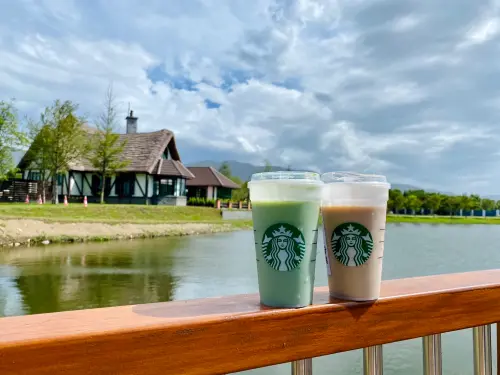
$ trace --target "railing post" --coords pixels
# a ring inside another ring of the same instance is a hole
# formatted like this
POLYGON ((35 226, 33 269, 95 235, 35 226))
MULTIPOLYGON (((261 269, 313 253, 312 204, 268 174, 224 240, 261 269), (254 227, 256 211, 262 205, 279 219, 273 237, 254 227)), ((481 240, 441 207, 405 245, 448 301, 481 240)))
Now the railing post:
POLYGON ((313 359, 309 358, 307 359, 299 360, 291 362, 291 374, 294 375, 312 375, 312 360, 313 359))
POLYGON ((363 375, 383 375, 383 356, 382 345, 367 347, 363 349, 363 375))
POLYGON ((473 346, 474 368, 474 375, 492 375, 492 360, 491 337, 491 325, 481 325, 483 326, 473 327, 473 346))
POLYGON ((434 335, 430 335, 422 338, 423 346, 423 370, 424 375, 442 375, 442 355, 441 338, 441 334, 436 334, 434 335))

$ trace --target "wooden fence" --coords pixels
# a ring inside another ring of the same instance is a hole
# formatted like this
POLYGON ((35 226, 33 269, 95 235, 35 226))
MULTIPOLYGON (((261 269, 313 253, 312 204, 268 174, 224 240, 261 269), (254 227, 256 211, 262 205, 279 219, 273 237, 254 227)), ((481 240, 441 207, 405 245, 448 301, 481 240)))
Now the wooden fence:
POLYGON ((251 210, 251 203, 246 201, 232 202, 234 201, 227 201, 219 200, 220 199, 216 200, 216 208, 219 209, 236 209, 247 210, 251 210))
MULTIPOLYGON (((25 202, 28 195, 31 203, 36 203, 37 198, 42 195, 42 185, 40 181, 30 180, 12 179, 0 182, 0 202, 8 202, 12 203, 17 202, 25 202)), ((45 195, 46 201, 50 201, 52 198, 52 185, 49 181, 45 183, 45 195)))

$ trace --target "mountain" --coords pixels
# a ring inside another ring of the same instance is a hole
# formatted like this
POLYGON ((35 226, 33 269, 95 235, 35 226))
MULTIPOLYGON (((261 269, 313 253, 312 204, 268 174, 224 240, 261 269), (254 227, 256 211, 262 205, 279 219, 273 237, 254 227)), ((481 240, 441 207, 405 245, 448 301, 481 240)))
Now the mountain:
MULTIPOLYGON (((257 166, 247 163, 240 162, 232 160, 228 160, 227 162, 231 170, 232 175, 238 177, 243 181, 248 181, 252 174, 264 171, 264 166, 257 166)), ((222 162, 220 162, 209 160, 194 163, 190 163, 187 167, 213 167, 217 169, 221 166, 222 162)), ((286 170, 288 167, 272 166, 272 171, 282 170, 286 170)))
MULTIPOLYGON (((265 166, 256 166, 252 164, 248 163, 240 162, 232 160, 228 160, 227 162, 231 169, 232 175, 239 177, 243 181, 248 181, 253 173, 263 172, 265 166)), ((210 160, 206 160, 186 165, 189 167, 206 167, 210 166, 217 169, 221 166, 222 162, 210 160)), ((402 191, 423 189, 423 188, 407 184, 397 183, 391 183, 391 188, 398 189, 402 191)), ((272 171, 281 170, 286 170, 288 167, 276 166, 272 166, 272 171)), ((424 189, 425 191, 430 192, 438 192, 437 190, 429 189, 424 189)), ((452 193, 440 192, 444 194, 453 195, 452 193)), ((292 167, 291 170, 295 170, 292 167)))

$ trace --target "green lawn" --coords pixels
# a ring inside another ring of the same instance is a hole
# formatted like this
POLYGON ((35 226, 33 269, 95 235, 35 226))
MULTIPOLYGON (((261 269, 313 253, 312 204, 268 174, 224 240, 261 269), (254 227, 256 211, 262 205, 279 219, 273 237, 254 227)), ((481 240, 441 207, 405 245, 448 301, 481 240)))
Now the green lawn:
POLYGON ((446 216, 435 216, 401 215, 388 215, 387 220, 388 222, 405 223, 437 224, 500 224, 500 217, 468 217, 452 216, 454 217, 446 216))
POLYGON ((39 219, 51 221, 84 222, 146 223, 203 222, 222 222, 220 211, 213 208, 186 206, 188 207, 133 205, 124 205, 90 204, 86 207, 81 204, 70 204, 69 206, 48 204, 43 205, 31 204, 18 204, 6 203, 0 205, 0 218, 15 218, 19 219, 26 218, 39 219))

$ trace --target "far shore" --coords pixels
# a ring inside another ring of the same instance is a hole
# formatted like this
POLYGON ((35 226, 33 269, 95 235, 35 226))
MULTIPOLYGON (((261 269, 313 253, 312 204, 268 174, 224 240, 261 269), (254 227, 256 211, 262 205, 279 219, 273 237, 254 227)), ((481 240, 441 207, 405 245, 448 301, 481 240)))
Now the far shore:
POLYGON ((481 224, 496 225, 500 224, 500 217, 482 217, 448 216, 426 215, 397 215, 389 214, 387 217, 387 222, 398 223, 405 223, 428 224, 460 224, 464 225, 475 224, 481 224))
POLYGON ((0 219, 0 247, 17 247, 22 246, 45 245, 59 243, 98 242, 116 240, 123 240, 192 235, 201 234, 209 234, 232 231, 252 227, 243 222, 207 223, 174 223, 152 224, 116 223, 65 222, 53 222, 45 220, 27 219, 0 219))
MULTIPOLYGON (((86 207, 71 204, 68 208, 61 205, 42 205, 0 204, 0 247, 13 247, 57 243, 65 243, 115 240, 218 233, 252 228, 252 220, 223 220, 220 209, 202 207, 169 207, 130 205, 90 205, 86 207)), ((422 215, 395 215, 389 214, 386 220, 391 223, 438 224, 500 224, 500 217, 473 217, 422 215)))
POLYGON ((10 246, 15 247, 42 244, 118 240, 125 239, 148 238, 218 233, 251 228, 251 222, 243 220, 223 220, 220 209, 202 207, 185 207, 165 206, 89 204, 87 208, 80 204, 70 204, 69 206, 48 204, 43 205, 6 203, 0 205, 0 246, 10 246))

